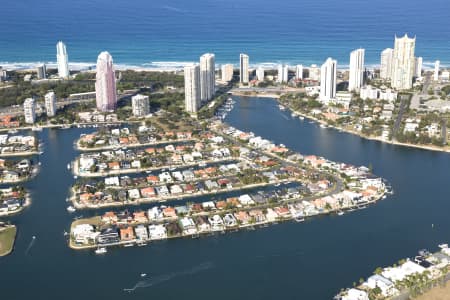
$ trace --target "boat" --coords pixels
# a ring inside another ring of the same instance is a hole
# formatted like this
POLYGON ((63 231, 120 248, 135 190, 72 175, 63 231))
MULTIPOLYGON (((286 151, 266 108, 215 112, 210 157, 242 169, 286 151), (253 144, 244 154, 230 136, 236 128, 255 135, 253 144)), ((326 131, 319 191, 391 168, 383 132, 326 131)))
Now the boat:
POLYGON ((64 234, 63 232, 64 236, 70 235, 69 234, 69 233, 65 231, 64 230, 64 234))
POLYGON ((125 246, 123 247, 131 247, 135 244, 131 243, 127 243, 123 245, 125 246))
POLYGON ((145 242, 141 242, 137 243, 137 246, 142 247, 140 246, 145 246, 148 244, 145 242))
POLYGON ((345 214, 344 213, 343 211, 338 211, 337 215, 341 216, 345 214))
POLYGON ((291 115, 292 118, 296 117, 298 115, 294 112, 292 112, 291 115))
POLYGON ((79 178, 75 175, 74 178, 75 179, 79 178))
POLYGON ((447 249, 448 248, 448 244, 446 243, 442 243, 444 244, 440 244, 437 246, 441 249, 447 249))
POLYGON ((95 254, 105 254, 107 251, 105 247, 99 247, 99 248, 95 250, 95 254))
POLYGON ((146 277, 148 275, 145 273, 141 273, 140 276, 142 277, 146 277))
POLYGON ((305 218, 304 220, 304 217, 300 216, 298 216, 293 219, 297 222, 304 222, 305 218))
POLYGON ((279 105, 279 109, 281 110, 285 110, 286 109, 283 105, 279 105))
POLYGON ((33 128, 32 126, 32 131, 42 131, 42 127, 38 127, 34 126, 33 128))
POLYGON ((32 236, 33 241, 35 238, 36 240, 36 236, 32 236))
POLYGON ((67 169, 70 170, 71 166, 69 162, 67 165, 67 169))
POLYGON ((14 129, 12 129, 7 132, 10 134, 14 134, 18 133, 18 130, 14 129))
POLYGON ((299 116, 297 117, 301 120, 302 120, 306 119, 302 116, 299 116))
POLYGON ((76 210, 73 206, 69 206, 68 208, 67 206, 67 211, 71 213, 75 212, 76 210))
POLYGON ((327 128, 327 126, 323 124, 320 124, 320 127, 323 128, 327 128))

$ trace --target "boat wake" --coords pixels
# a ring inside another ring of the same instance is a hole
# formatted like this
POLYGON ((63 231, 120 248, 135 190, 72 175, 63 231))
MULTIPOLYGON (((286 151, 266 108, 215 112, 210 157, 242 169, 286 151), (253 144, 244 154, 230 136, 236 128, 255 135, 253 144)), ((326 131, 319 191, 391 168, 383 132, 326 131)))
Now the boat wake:
POLYGON ((25 255, 28 255, 29 252, 33 246, 35 242, 35 238, 36 239, 34 235, 32 238, 32 239, 29 244, 25 252, 25 255))
POLYGON ((287 120, 289 120, 289 118, 285 115, 281 113, 280 114, 281 116, 287 120))
POLYGON ((141 280, 137 282, 133 288, 126 288, 122 291, 128 292, 132 292, 139 288, 146 288, 154 286, 173 279, 174 278, 182 276, 192 275, 200 272, 205 271, 214 267, 214 264, 211 262, 206 262, 187 270, 179 271, 165 274, 153 277, 146 280, 141 280))

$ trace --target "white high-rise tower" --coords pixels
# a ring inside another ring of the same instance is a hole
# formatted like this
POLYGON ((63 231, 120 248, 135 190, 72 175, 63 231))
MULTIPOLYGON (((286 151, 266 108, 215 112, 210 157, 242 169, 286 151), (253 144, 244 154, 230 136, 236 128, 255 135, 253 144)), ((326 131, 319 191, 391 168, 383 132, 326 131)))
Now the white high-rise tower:
POLYGON ((288 81, 288 65, 286 65, 280 64, 278 67, 278 71, 277 82, 280 83, 287 83, 288 81))
POLYGON ((393 54, 394 49, 390 48, 385 48, 381 53, 381 60, 380 75, 381 79, 385 79, 386 80, 391 79, 393 54))
POLYGON ((363 49, 359 49, 352 51, 350 55, 350 62, 349 83, 348 90, 351 91, 359 91, 359 89, 363 86, 364 76, 364 62, 365 50, 363 49))
POLYGON ((60 78, 66 78, 69 76, 68 57, 65 44, 61 41, 59 41, 56 46, 57 52, 57 58, 58 74, 60 78))
POLYGON ((415 38, 408 38, 406 33, 405 36, 401 38, 395 37, 395 44, 393 58, 393 60, 391 86, 399 90, 411 89, 415 66, 415 58, 414 54, 415 48, 415 38))
POLYGON ((327 102, 332 99, 336 98, 336 85, 337 65, 337 61, 329 57, 321 67, 320 90, 320 101, 327 102))
POLYGON ((303 79, 303 65, 297 65, 296 68, 296 78, 297 80, 302 79, 303 79))
POLYGON ((439 80, 439 76, 440 62, 438 59, 435 63, 434 69, 434 73, 433 76, 434 81, 438 81, 439 80))
POLYGON ((200 73, 201 81, 200 79, 201 97, 201 101, 207 101, 212 99, 214 95, 215 91, 215 55, 210 53, 206 53, 200 57, 200 73))
POLYGON ((53 91, 49 91, 46 95, 45 93, 45 103, 46 113, 48 117, 52 117, 55 116, 56 112, 56 96, 54 92, 53 91))
POLYGON ((241 53, 240 56, 240 82, 243 83, 248 83, 249 81, 249 56, 246 54, 241 53))
POLYGON ((200 106, 201 99, 200 76, 200 69, 199 65, 192 65, 184 67, 185 87, 185 110, 188 112, 193 113, 197 112, 200 106))

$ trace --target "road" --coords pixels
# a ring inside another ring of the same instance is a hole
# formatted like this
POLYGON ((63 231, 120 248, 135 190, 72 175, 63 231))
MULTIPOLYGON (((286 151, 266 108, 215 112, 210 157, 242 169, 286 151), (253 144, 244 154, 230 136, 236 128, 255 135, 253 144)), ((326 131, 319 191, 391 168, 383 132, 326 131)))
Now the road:
POLYGON ((401 101, 399 110, 396 121, 395 121, 392 132, 392 139, 394 140, 397 134, 400 127, 403 115, 406 108, 407 103, 409 95, 400 95, 400 97, 401 101))

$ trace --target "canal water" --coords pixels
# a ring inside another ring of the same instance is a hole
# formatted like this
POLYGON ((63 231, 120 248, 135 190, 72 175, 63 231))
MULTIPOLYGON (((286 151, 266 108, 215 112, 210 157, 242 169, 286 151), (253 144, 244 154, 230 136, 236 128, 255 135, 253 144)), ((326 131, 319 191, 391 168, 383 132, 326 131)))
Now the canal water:
MULTIPOLYGON (((26 186, 32 191, 33 204, 21 214, 10 219, 20 228, 13 254, 0 259, 0 285, 1 299, 107 299, 277 299, 330 299, 342 287, 350 286, 360 278, 370 275, 376 267, 391 264, 406 256, 412 256, 421 248, 433 249, 438 243, 450 241, 450 188, 449 181, 450 155, 383 144, 318 126, 292 117, 288 111, 280 111, 275 101, 261 98, 236 98, 237 102, 225 121, 231 125, 283 144, 303 154, 318 154, 334 160, 357 165, 373 165, 374 173, 387 179, 393 186, 395 194, 373 206, 341 216, 320 217, 301 223, 285 223, 253 231, 245 231, 196 239, 180 239, 155 243, 147 246, 111 250, 104 256, 96 256, 90 251, 74 251, 68 248, 63 232, 68 229, 73 216, 66 212, 68 191, 74 179, 65 166, 77 155, 72 142, 88 129, 46 130, 38 134, 46 146, 40 158, 42 165, 40 174, 26 186), (32 244, 32 235, 37 237, 32 244), (130 293, 124 290, 134 288, 130 293)), ((90 212, 76 212, 86 216, 90 212)))

